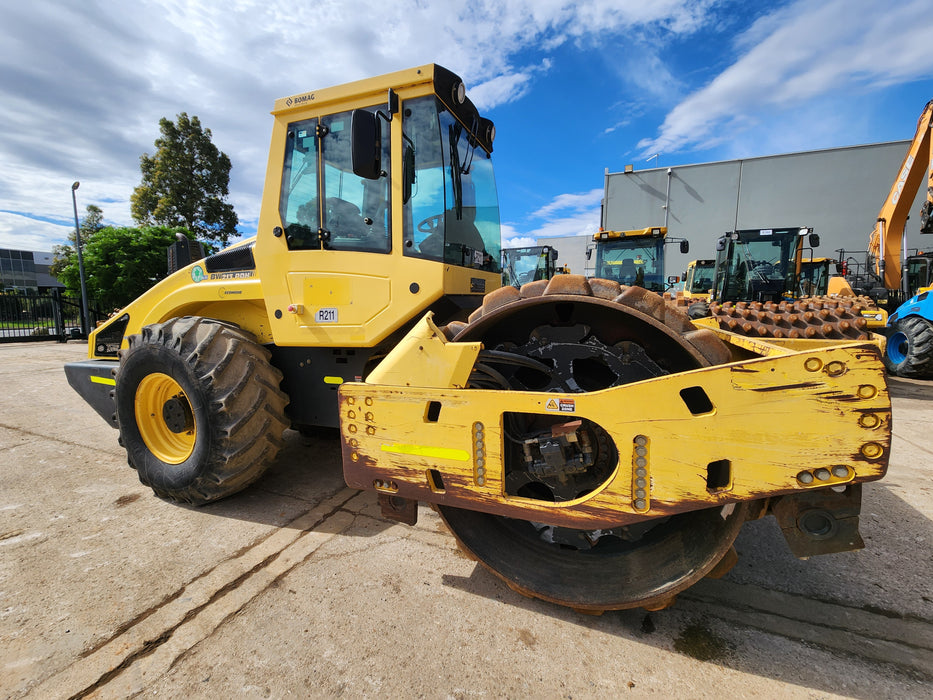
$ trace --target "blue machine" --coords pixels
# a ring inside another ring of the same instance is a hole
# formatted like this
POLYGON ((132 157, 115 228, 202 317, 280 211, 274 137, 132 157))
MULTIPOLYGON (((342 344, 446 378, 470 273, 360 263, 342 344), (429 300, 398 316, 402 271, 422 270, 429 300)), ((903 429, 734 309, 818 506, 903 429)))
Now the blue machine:
POLYGON ((891 330, 887 343, 884 361, 888 370, 898 376, 918 378, 933 378, 933 294, 928 290, 917 294, 900 306, 888 319, 888 326, 891 330))

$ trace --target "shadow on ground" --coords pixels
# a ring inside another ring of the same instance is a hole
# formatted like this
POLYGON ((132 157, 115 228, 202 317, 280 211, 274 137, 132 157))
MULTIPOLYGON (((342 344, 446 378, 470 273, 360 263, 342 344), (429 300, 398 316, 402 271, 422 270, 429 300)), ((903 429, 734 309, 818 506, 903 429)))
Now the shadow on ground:
POLYGON ((933 541, 933 522, 881 484, 870 484, 863 514, 864 550, 799 560, 792 556, 773 517, 746 523, 736 542, 740 563, 721 580, 706 579, 681 594, 672 608, 656 612, 637 610, 610 611, 596 618, 517 594, 478 564, 469 577, 443 576, 445 585, 584 627, 668 650, 702 661, 827 693, 838 693, 857 698, 896 697, 900 689, 840 687, 838 677, 824 672, 828 665, 872 663, 886 669, 889 678, 912 687, 931 682, 933 673, 925 662, 933 657, 933 599, 927 582, 933 578, 933 560, 917 546, 933 541), (912 634, 919 630, 918 639, 893 639, 893 650, 881 655, 877 648, 889 640, 848 630, 852 618, 865 618, 870 629, 873 622, 912 634), (784 613, 755 603, 756 597, 769 597, 801 611, 784 613), (807 663, 775 669, 775 657, 792 658, 807 648, 807 663), (897 657, 898 643, 907 648, 920 644, 920 655, 897 657), (891 561, 898 561, 897 577, 891 577, 891 561))

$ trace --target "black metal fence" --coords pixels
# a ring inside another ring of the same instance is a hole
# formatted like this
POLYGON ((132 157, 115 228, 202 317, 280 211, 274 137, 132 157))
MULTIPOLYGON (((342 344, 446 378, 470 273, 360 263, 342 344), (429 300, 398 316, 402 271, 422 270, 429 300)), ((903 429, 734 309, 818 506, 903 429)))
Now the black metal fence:
MULTIPOLYGON (((56 289, 49 293, 33 294, 14 292, 0 292, 0 342, 20 342, 57 340, 61 342, 84 337, 82 331, 80 298, 65 296, 56 289)), ((94 328, 97 321, 107 317, 94 306, 89 304, 89 318, 87 324, 89 330, 94 328)))

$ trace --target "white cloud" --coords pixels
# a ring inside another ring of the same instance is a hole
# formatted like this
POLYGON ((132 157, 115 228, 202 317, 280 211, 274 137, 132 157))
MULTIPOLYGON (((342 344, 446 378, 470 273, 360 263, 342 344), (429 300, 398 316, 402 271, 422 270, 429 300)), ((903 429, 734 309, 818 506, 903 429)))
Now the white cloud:
POLYGON ((530 88, 531 76, 527 73, 521 72, 498 76, 490 80, 470 88, 470 98, 481 112, 491 109, 496 106, 516 100, 523 96, 530 88))
POLYGON ((824 2, 800 1, 761 19, 735 41, 740 57, 706 86, 690 95, 669 112, 656 137, 643 139, 638 145, 644 155, 712 147, 761 123, 774 123, 822 96, 875 90, 892 83, 933 77, 929 62, 930 38, 933 34, 933 19, 928 0, 907 0, 895 4, 881 0, 828 0, 824 2))
POLYGON ((503 237, 503 249, 527 247, 531 247, 537 245, 537 239, 532 236, 518 236, 514 238, 507 238, 503 237))
POLYGON ((557 196, 550 202, 529 215, 529 219, 544 219, 543 223, 530 222, 524 226, 522 232, 517 231, 513 226, 503 227, 503 231, 508 230, 508 243, 507 247, 519 247, 525 245, 534 245, 536 240, 543 237, 562 237, 580 235, 591 235, 599 229, 600 221, 600 205, 603 194, 603 189, 594 189, 584 193, 568 193, 557 196))
POLYGON ((0 247, 18 250, 45 252, 51 252, 54 245, 66 244, 68 235, 74 231, 74 224, 60 224, 40 221, 8 212, 0 212, 0 247))
POLYGON ((571 40, 587 46, 650 24, 671 32, 689 32, 704 22, 712 0, 662 0, 658 2, 585 0, 569 5, 562 0, 518 0, 506 3, 477 3, 472 0, 320 0, 310 5, 283 0, 235 0, 220 4, 152 0, 135 3, 63 3, 53 0, 0 4, 0 130, 0 207, 38 217, 67 218, 70 206, 67 187, 73 179, 81 180, 84 202, 98 204, 115 224, 130 225, 129 198, 139 179, 138 156, 153 149, 160 119, 186 111, 212 130, 214 143, 233 161, 230 199, 244 222, 256 222, 270 128, 269 110, 277 97, 437 60, 460 74, 473 89, 470 95, 486 109, 519 98, 551 69, 547 52, 571 40), (512 64, 521 52, 526 57, 518 67, 512 64))
POLYGON ((598 207, 596 209, 550 220, 542 225, 535 227, 531 233, 535 238, 550 237, 561 237, 581 235, 591 235, 599 230, 600 214, 598 207))
POLYGON ((534 245, 534 243, 517 243, 514 241, 519 240, 524 241, 523 234, 509 224, 505 223, 501 223, 500 228, 503 248, 520 247, 524 245, 534 245))
POLYGON ((601 187, 584 193, 562 194, 556 197, 549 203, 530 215, 534 218, 546 218, 557 212, 569 210, 574 212, 591 211, 594 207, 598 210, 604 191, 601 187))

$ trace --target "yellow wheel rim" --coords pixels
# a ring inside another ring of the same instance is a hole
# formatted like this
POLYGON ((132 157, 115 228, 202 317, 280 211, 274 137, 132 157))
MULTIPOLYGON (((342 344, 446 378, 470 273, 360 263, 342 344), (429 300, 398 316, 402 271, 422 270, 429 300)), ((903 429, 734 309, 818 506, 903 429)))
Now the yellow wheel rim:
POLYGON ((196 424, 188 398, 178 383, 171 377, 163 373, 154 373, 147 376, 140 382, 135 394, 135 417, 140 434, 147 447, 155 457, 168 464, 180 464, 190 457, 194 449, 196 436, 196 424))

